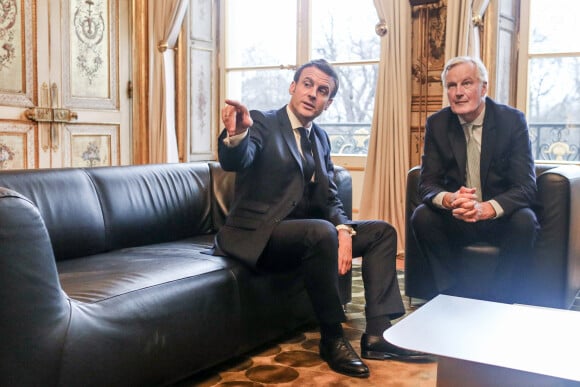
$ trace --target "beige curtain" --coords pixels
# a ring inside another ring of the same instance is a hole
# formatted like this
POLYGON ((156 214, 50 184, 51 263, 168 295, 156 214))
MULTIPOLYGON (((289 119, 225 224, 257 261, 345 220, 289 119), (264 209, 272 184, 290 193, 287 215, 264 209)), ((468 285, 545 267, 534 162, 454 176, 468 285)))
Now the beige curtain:
POLYGON ((468 48, 469 55, 476 57, 481 58, 480 47, 480 30, 483 26, 483 22, 482 20, 486 10, 489 4, 489 0, 473 0, 472 13, 471 24, 472 32, 470 36, 472 37, 468 48))
POLYGON ((149 27, 151 39, 150 44, 150 65, 149 114, 149 135, 150 163, 156 163, 179 162, 176 136, 175 113, 175 46, 190 0, 149 0, 149 27))
MULTIPOLYGON (((480 58, 480 35, 479 30, 482 26, 482 19, 489 4, 489 0, 448 0, 447 9, 446 35, 445 46, 445 58, 450 59, 454 57, 468 55, 480 58)), ((444 91, 443 100, 443 106, 447 105, 448 101, 446 93, 444 91)))
POLYGON ((398 249, 401 253, 404 249, 405 227, 405 193, 406 175, 409 165, 409 158, 411 62, 411 8, 408 0, 374 0, 380 22, 377 26, 377 32, 388 30, 381 38, 381 51, 378 81, 375 96, 375 104, 360 209, 360 219, 382 219, 392 224, 398 231, 398 249))

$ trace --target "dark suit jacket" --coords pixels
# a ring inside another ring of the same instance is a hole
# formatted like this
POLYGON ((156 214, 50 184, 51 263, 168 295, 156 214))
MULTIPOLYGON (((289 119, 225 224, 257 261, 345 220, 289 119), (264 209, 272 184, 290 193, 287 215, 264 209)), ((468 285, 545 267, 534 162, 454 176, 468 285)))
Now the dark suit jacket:
MULTIPOLYGON (((267 243, 274 227, 291 213, 302 198, 305 183, 302 171, 301 158, 288 115, 285 107, 279 110, 266 112, 252 111, 251 115, 254 123, 245 139, 237 147, 229 147, 222 143, 227 134, 224 129, 218 140, 218 153, 220 164, 225 171, 236 171, 235 194, 232 205, 224 226, 220 229, 216 237, 217 248, 230 255, 254 266, 267 243)), ((316 177, 317 181, 313 196, 313 202, 317 204, 313 213, 315 217, 327 220, 335 225, 350 223, 343 209, 343 205, 337 195, 337 188, 333 181, 334 167, 330 158, 330 141, 325 131, 313 123, 312 131, 317 150, 316 177)))
MULTIPOLYGON (((486 98, 486 109, 483 124, 481 151, 481 167, 480 172, 483 201, 494 199, 499 203, 507 215, 521 208, 534 206, 536 192, 535 171, 526 119, 522 112, 508 106, 495 103, 491 98, 486 98)), ((448 107, 428 117, 426 127, 424 153, 422 160, 420 183, 420 193, 424 203, 432 205, 432 198, 442 191, 456 192, 465 182, 466 158, 466 141, 463 129, 456 114, 448 107)))

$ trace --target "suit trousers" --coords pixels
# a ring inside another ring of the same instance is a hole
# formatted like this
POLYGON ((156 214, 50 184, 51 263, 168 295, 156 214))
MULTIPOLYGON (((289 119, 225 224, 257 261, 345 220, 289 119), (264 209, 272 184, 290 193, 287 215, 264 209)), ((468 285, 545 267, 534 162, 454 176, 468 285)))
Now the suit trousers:
MULTIPOLYGON (((283 221, 275 228, 265 249, 258 262, 258 269, 269 271, 281 271, 299 268, 301 273, 314 310, 320 323, 329 324, 345 321, 345 315, 340 301, 338 287, 338 239, 336 227, 328 221, 317 219, 289 219, 283 221)), ((380 221, 360 221, 351 223, 357 229, 357 235, 353 237, 353 257, 362 256, 362 274, 365 291, 366 307, 365 311, 367 318, 385 315, 392 319, 399 317, 405 313, 398 285, 395 260, 397 239, 395 230, 390 224, 380 221)))
POLYGON ((531 262, 534 244, 539 230, 539 225, 535 214, 530 208, 524 208, 516 211, 512 214, 495 219, 471 223, 464 222, 453 217, 450 211, 434 208, 421 203, 414 212, 411 219, 414 234, 432 272, 438 292, 452 294, 460 286, 461 278, 459 279, 460 259, 459 255, 462 247, 479 242, 489 243, 499 248, 498 265, 495 269, 493 283, 487 286, 490 290, 487 296, 495 301, 506 302, 517 302, 521 297, 525 289, 525 271, 531 262))

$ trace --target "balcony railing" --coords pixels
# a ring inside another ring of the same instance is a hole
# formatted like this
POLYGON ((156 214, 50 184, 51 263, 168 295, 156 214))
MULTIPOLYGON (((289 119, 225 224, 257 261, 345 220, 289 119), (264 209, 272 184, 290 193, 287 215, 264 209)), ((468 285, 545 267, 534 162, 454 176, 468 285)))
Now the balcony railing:
POLYGON ((529 123, 530 137, 532 145, 532 152, 536 160, 573 161, 580 161, 580 155, 579 149, 580 143, 580 123, 529 123))
POLYGON ((368 151, 371 127, 371 123, 320 123, 319 125, 326 130, 330 138, 333 154, 342 155, 366 155, 368 151))

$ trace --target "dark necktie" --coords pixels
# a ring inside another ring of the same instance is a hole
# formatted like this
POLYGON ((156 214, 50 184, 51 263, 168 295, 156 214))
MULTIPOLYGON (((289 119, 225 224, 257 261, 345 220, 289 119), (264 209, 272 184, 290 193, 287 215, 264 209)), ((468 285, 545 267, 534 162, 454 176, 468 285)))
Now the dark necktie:
POLYGON ((315 162, 313 156, 312 149, 312 145, 308 137, 306 129, 302 127, 298 128, 298 130, 300 133, 300 143, 302 151, 302 161, 305 181, 310 182, 315 169, 315 162))

